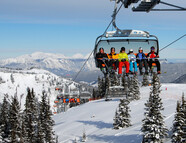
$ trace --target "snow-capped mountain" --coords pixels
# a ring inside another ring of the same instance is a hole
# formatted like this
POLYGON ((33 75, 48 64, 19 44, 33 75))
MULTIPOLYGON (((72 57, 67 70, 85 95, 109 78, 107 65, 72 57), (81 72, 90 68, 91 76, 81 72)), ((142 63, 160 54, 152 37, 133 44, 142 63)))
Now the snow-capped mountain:
MULTIPOLYGON (((33 67, 38 68, 44 69, 52 72, 56 74, 61 75, 72 74, 77 73, 84 63, 87 57, 80 54, 75 54, 74 56, 68 57, 65 56, 61 54, 45 53, 39 52, 37 52, 29 55, 25 55, 15 58, 5 59, 0 61, 0 66, 3 67, 16 68, 29 69, 33 67)), ((91 58, 90 59, 87 63, 84 69, 86 71, 91 71, 96 70, 94 60, 95 59, 91 58)))
MULTIPOLYGON (((77 72, 79 72, 80 69, 86 60, 86 58, 90 55, 84 56, 80 54, 76 54, 70 57, 65 56, 61 54, 45 53, 39 52, 38 52, 28 55, 24 55, 16 58, 12 58, 8 59, 0 60, 0 67, 7 67, 15 69, 24 69, 37 68, 47 70, 55 74, 60 76, 72 78, 76 76, 77 72)), ((185 74, 186 74, 186 63, 178 63, 174 60, 175 63, 165 62, 161 64, 162 73, 160 77, 162 83, 168 83, 173 82, 180 77, 185 74)), ((93 56, 88 60, 88 61, 82 71, 78 76, 76 80, 79 81, 85 81, 90 83, 93 82, 97 82, 97 77, 99 76, 103 76, 99 69, 95 67, 95 64, 93 56)))
POLYGON ((64 78, 58 76, 48 71, 40 69, 22 70, 15 70, 3 68, 0 68, 0 103, 2 103, 4 96, 4 95, 8 95, 9 99, 16 94, 17 94, 18 98, 21 103, 22 110, 24 107, 25 100, 27 93, 27 88, 34 89, 35 95, 38 99, 39 101, 40 99, 43 91, 47 91, 46 92, 50 100, 51 106, 52 107, 53 107, 54 101, 59 93, 54 89, 59 86, 61 87, 65 87, 64 91, 65 90, 70 92, 70 91, 75 89, 76 88, 78 89, 80 84, 64 78))

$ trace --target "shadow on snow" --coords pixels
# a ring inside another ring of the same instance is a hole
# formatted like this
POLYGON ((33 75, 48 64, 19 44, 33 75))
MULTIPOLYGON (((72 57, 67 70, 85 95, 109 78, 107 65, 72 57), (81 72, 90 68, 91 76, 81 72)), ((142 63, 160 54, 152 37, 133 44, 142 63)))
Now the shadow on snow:
POLYGON ((141 143, 142 139, 142 136, 140 135, 135 134, 131 135, 123 135, 119 136, 109 135, 88 135, 88 138, 91 138, 91 140, 103 142, 110 143, 141 143))
POLYGON ((77 121, 86 125, 92 125, 100 129, 107 128, 111 128, 112 129, 113 128, 113 124, 111 123, 107 123, 100 121, 77 121))

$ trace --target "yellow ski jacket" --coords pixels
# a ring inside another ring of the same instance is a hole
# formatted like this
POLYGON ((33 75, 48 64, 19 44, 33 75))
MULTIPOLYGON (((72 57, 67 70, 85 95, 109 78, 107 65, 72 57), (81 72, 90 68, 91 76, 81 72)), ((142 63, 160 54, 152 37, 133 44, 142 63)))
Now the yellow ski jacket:
POLYGON ((114 53, 109 53, 111 54, 107 54, 108 58, 111 59, 118 59, 118 54, 114 53))
POLYGON ((120 52, 118 56, 118 59, 120 63, 122 59, 126 59, 124 60, 129 61, 127 53, 122 53, 120 52))

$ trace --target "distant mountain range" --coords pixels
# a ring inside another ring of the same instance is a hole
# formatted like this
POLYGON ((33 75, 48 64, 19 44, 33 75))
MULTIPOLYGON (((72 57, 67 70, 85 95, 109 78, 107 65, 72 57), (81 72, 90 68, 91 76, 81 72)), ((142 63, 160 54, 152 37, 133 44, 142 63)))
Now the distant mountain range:
MULTIPOLYGON (((44 69, 54 73, 58 75, 64 76, 68 76, 72 77, 75 73, 77 73, 84 63, 87 57, 80 54, 77 54, 71 57, 67 57, 61 54, 45 53, 39 52, 37 52, 30 55, 24 55, 16 58, 12 58, 3 60, 0 61, 0 66, 2 67, 15 68, 13 69, 18 68, 24 69, 37 68, 44 69)), ((84 71, 92 71, 96 70, 96 69, 93 57, 87 63, 84 69, 84 71)))
MULTIPOLYGON (((8 59, 0 60, 0 67, 3 67, 17 69, 15 68, 22 69, 26 69, 37 68, 47 70, 51 72, 60 76, 71 78, 75 77, 86 60, 88 56, 84 56, 80 54, 77 54, 71 57, 67 57, 61 54, 45 53, 41 52, 37 52, 29 55, 24 55, 16 58, 12 58, 8 59)), ((160 77, 161 81, 165 83, 169 82, 173 82, 180 77, 180 79, 182 75, 186 74, 186 63, 183 62, 185 61, 181 59, 169 60, 168 58, 168 61, 162 62, 162 73, 160 77)), ((78 75, 77 80, 78 81, 85 81, 91 83, 96 83, 98 75, 102 76, 102 73, 97 69, 95 65, 94 59, 95 58, 91 57, 80 74, 78 75)))

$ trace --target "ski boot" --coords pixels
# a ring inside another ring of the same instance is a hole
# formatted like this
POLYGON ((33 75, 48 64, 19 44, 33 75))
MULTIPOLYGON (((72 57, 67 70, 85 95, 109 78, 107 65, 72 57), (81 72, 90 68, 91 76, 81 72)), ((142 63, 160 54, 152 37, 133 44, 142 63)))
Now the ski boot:
POLYGON ((135 73, 134 71, 134 75, 138 75, 138 74, 137 70, 135 73))
POLYGON ((129 77, 129 73, 124 74, 128 77, 129 77))
POLYGON ((129 74, 134 74, 134 72, 130 71, 129 70, 129 74))
POLYGON ((145 71, 145 75, 148 75, 148 71, 145 71))
POLYGON ((141 69, 140 71, 140 75, 143 75, 143 73, 141 69))
POLYGON ((122 74, 118 74, 118 78, 121 78, 122 76, 122 74))
POLYGON ((161 71, 157 71, 157 74, 161 74, 161 71))

